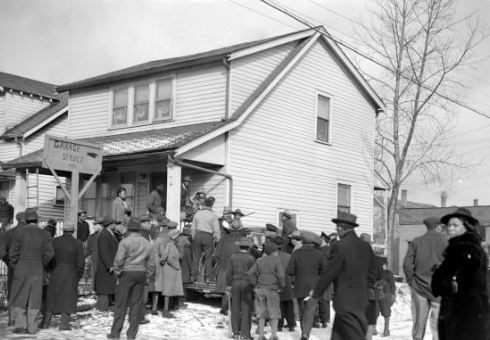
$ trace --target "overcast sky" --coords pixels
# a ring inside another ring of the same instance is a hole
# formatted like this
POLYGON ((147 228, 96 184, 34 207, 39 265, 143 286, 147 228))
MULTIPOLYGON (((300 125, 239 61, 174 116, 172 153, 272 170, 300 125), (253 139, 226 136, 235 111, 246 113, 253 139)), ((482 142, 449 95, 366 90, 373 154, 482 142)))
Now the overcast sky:
MULTIPOLYGON (((0 0, 0 29, 2 33, 0 48, 0 71, 48 82, 60 85, 144 62, 195 53, 234 44, 278 35, 307 28, 299 23, 274 10, 257 0, 77 0, 0 0)), ((468 110, 460 109, 457 127, 453 133, 453 140, 459 143, 459 149, 478 160, 487 155, 482 166, 472 174, 464 174, 451 181, 431 186, 413 185, 409 187, 409 199, 427 203, 439 204, 440 191, 448 191, 448 205, 471 205, 474 199, 479 199, 481 205, 490 205, 490 119, 481 117, 468 110)), ((336 37, 356 46, 353 30, 354 24, 347 19, 367 19, 370 0, 274 0, 296 11, 313 24, 322 24, 336 37)), ((468 71, 464 80, 471 83, 472 87, 466 100, 471 106, 490 115, 490 59, 468 71)), ((482 18, 490 18, 490 0, 461 0, 460 13, 478 12, 482 18)), ((490 55, 490 40, 478 52, 482 59, 490 55)))

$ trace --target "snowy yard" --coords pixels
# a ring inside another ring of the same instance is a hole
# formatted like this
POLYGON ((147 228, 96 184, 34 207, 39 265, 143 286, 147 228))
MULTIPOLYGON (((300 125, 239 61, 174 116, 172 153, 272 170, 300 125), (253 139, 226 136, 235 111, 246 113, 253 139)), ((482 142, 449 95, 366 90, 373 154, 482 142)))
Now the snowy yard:
MULTIPOLYGON (((188 303, 188 308, 175 312, 177 319, 164 319, 160 316, 147 315, 151 322, 140 327, 137 339, 152 340, 162 339, 177 340, 199 340, 197 339, 223 340, 227 339, 227 318, 219 313, 219 306, 215 304, 188 303)), ((51 330, 41 330, 35 335, 18 335, 12 334, 13 327, 7 327, 7 321, 5 313, 1 314, 0 325, 0 339, 43 339, 47 340, 82 339, 106 339, 106 334, 109 333, 113 318, 113 313, 107 312, 99 312, 93 309, 83 312, 79 312, 71 324, 73 331, 59 332, 57 328, 59 321, 59 316, 54 318, 51 330)), ((411 340, 411 330, 410 295, 406 286, 400 286, 398 299, 393 309, 390 339, 411 340)), ((325 340, 330 339, 331 323, 327 329, 312 329, 310 340, 325 340)), ((279 340, 298 340, 300 337, 299 326, 293 334, 287 331, 278 333, 279 340)), ((382 318, 379 318, 378 331, 382 330, 383 324, 382 318)), ((258 338, 254 333, 257 325, 253 325, 252 329, 253 337, 258 338)), ((120 339, 125 339, 126 324, 120 339)), ((432 340, 429 329, 425 339, 432 340)), ((379 334, 372 339, 384 339, 379 334)), ((270 329, 266 328, 268 334, 265 336, 270 337, 270 329)), ((88 300, 83 303, 90 303, 96 302, 88 300)))

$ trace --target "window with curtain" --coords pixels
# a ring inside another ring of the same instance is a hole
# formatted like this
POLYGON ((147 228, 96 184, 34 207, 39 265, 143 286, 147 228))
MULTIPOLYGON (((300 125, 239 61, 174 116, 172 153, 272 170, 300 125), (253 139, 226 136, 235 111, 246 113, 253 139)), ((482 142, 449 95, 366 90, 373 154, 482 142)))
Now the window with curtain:
POLYGON ((145 84, 147 85, 136 86, 134 90, 134 117, 133 119, 135 123, 149 122, 149 99, 150 97, 149 84, 145 84))
POLYGON ((112 126, 123 126, 127 125, 128 119, 128 89, 120 89, 114 91, 113 100, 113 111, 112 126))
POLYGON ((155 120, 159 120, 170 119, 172 118, 172 79, 165 79, 157 81, 156 86, 155 111, 155 120))

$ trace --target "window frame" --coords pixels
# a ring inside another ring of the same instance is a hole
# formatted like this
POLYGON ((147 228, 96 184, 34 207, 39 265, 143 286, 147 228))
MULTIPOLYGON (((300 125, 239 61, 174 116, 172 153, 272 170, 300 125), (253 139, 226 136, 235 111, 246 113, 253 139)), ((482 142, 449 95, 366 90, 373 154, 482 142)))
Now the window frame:
POLYGON ((354 202, 353 198, 354 192, 354 188, 353 184, 345 181, 339 182, 341 181, 337 181, 335 189, 336 189, 336 203, 335 205, 336 209, 336 213, 338 216, 339 206, 339 188, 341 185, 350 187, 349 196, 349 213, 353 214, 353 202, 354 202))
POLYGON ((333 103, 334 99, 332 95, 328 93, 316 90, 315 95, 315 120, 314 141, 320 143, 328 145, 332 145, 332 133, 333 103), (324 118, 320 118, 318 114, 319 104, 319 100, 320 96, 328 98, 329 102, 329 114, 327 134, 327 141, 322 140, 318 138, 318 120, 324 118))
POLYGON ((176 96, 176 75, 174 74, 163 76, 155 77, 149 80, 141 81, 137 81, 116 86, 110 88, 109 130, 126 128, 171 122, 174 120, 176 96), (155 119, 157 97, 157 82, 169 80, 170 82, 171 91, 170 102, 170 117, 162 119, 155 119), (135 101, 135 92, 136 87, 143 86, 147 84, 149 88, 148 111, 148 121, 136 122, 135 117, 135 105, 139 105, 135 101), (127 89, 127 120, 126 124, 113 125, 114 106, 115 92, 123 89, 127 89))
POLYGON ((53 206, 62 207, 64 207, 66 204, 66 196, 63 191, 63 190, 60 185, 56 182, 54 183, 53 198, 53 206), (58 197, 58 188, 62 191, 64 196, 63 200, 59 200, 58 197))

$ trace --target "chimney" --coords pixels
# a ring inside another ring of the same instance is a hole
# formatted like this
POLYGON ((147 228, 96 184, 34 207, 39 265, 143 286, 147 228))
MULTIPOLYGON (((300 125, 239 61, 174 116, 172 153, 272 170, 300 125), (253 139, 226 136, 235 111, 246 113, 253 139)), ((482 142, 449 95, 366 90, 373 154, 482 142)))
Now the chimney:
POLYGON ((446 191, 442 191, 441 194, 441 207, 446 207, 448 194, 447 193, 446 191))
POLYGON ((407 189, 402 189, 401 192, 401 206, 402 208, 406 208, 407 206, 407 189))
POLYGON ((478 199, 474 199, 473 202, 473 206, 475 206, 475 207, 479 205, 479 200, 478 199))

